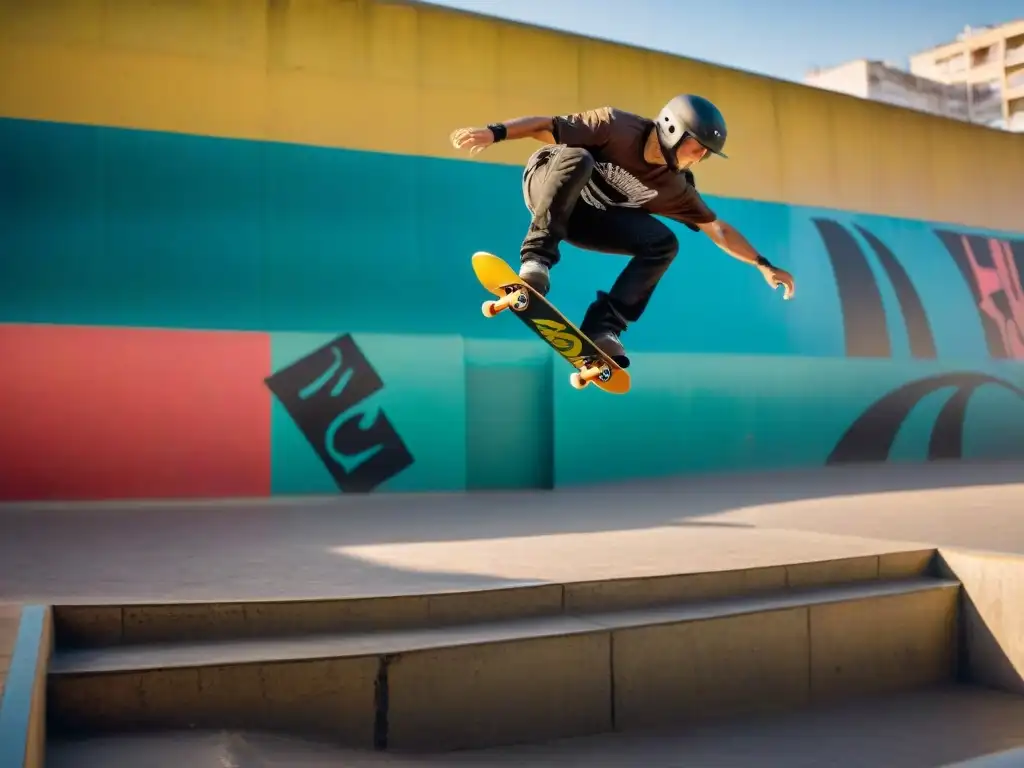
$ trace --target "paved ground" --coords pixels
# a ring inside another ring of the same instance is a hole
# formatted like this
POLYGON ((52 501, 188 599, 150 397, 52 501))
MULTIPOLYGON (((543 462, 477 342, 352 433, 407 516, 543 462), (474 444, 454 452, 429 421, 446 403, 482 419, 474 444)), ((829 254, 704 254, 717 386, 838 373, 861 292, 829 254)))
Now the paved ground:
POLYGON ((177 733, 49 742, 47 758, 48 768, 95 768, 116 765, 156 768, 239 768, 361 766, 494 768, 498 766, 607 766, 665 768, 672 766, 756 766, 760 768, 861 768, 866 765, 893 768, 929 768, 1024 745, 1024 699, 980 689, 944 687, 778 717, 740 720, 672 732, 613 734, 541 744, 439 755, 406 756, 378 753, 360 753, 306 741, 250 733, 177 733))
POLYGON ((1024 463, 955 463, 924 465, 879 465, 740 476, 721 476, 616 485, 571 492, 376 495, 181 503, 0 504, 0 600, 59 602, 244 598, 395 594, 511 584, 748 567, 939 545, 1024 553, 1024 463))
MULTIPOLYGON (((430 494, 205 502, 0 505, 0 600, 83 601, 165 600, 394 594, 511 584, 748 567, 939 545, 1024 553, 1024 463, 833 467, 812 471, 633 483, 572 492, 430 494)), ((782 766, 937 766, 1023 744, 1021 699, 970 689, 946 689, 829 711, 817 711, 769 721, 744 721, 668 734, 615 734, 552 744, 419 758, 343 753, 326 746, 256 734, 171 734, 50 743, 48 766, 128 765, 217 767, 364 765, 678 765, 683 754, 687 764, 782 766)))

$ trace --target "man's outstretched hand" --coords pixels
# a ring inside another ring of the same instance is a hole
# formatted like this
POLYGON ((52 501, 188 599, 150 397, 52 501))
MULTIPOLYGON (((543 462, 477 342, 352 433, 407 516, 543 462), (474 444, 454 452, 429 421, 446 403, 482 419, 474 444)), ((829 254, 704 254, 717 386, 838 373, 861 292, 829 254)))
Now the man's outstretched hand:
POLYGON ((780 285, 784 287, 784 300, 792 299, 795 291, 795 285, 793 276, 785 270, 772 266, 759 267, 763 276, 770 286, 775 290, 780 285))
POLYGON ((471 155, 475 155, 481 152, 494 143, 494 133, 487 127, 470 127, 458 129, 452 132, 449 137, 452 144, 457 150, 468 150, 471 155))

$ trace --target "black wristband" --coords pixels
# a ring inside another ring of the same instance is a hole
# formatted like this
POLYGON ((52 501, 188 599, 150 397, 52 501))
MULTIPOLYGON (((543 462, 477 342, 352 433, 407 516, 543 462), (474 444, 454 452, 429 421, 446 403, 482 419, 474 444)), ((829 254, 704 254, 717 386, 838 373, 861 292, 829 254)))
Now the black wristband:
POLYGON ((773 268, 773 266, 764 256, 758 255, 755 265, 761 268, 773 268))
POLYGON ((503 123, 488 124, 487 127, 493 134, 495 143, 502 141, 507 138, 507 128, 503 123))

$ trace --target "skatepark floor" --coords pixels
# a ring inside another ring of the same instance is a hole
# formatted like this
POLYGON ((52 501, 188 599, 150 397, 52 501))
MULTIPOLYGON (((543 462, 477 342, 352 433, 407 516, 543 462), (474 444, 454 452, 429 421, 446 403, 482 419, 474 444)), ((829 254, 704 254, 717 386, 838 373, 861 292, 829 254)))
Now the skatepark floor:
MULTIPOLYGON (((679 478, 550 491, 413 494, 187 501, 0 504, 0 602, 123 604, 129 602, 382 596, 739 569, 939 547, 1024 553, 1024 464, 1017 461, 838 466, 800 471, 679 478)), ((586 765, 631 766, 940 766, 1024 745, 1024 699, 977 688, 947 687, 775 718, 695 726, 671 733, 618 733, 552 743, 429 756, 350 752, 327 745, 262 733, 162 733, 67 739, 51 733, 46 763, 48 767, 245 768, 387 765, 404 766, 586 765)))
POLYGON ((869 765, 891 768, 932 768, 1024 745, 1024 698, 972 687, 945 686, 878 698, 870 698, 841 706, 771 717, 736 719, 725 723, 697 726, 684 730, 610 734, 504 748, 433 755, 356 752, 323 744, 259 733, 212 733, 178 732, 97 737, 79 740, 52 739, 47 747, 47 768, 99 768, 108 766, 158 768, 313 768, 375 766, 488 768, 513 765, 548 766, 646 766, 650 768, 677 766, 755 766, 759 768, 862 768, 869 765))
POLYGON ((14 503, 0 504, 0 601, 66 603, 379 596, 736 569, 939 546, 1024 553, 1024 465, 1013 461, 839 466, 800 471, 669 479, 550 491, 370 495, 168 502, 14 503))

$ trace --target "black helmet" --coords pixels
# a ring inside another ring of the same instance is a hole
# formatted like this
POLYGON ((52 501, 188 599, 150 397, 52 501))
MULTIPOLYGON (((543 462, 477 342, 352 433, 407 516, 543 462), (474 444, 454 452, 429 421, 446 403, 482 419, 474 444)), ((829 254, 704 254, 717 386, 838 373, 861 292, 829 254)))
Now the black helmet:
POLYGON ((659 114, 656 122, 659 138, 667 156, 674 156, 674 150, 687 135, 691 136, 712 153, 727 158, 723 151, 727 135, 726 123, 722 114, 712 102, 700 96, 687 94, 677 96, 667 103, 659 114))

